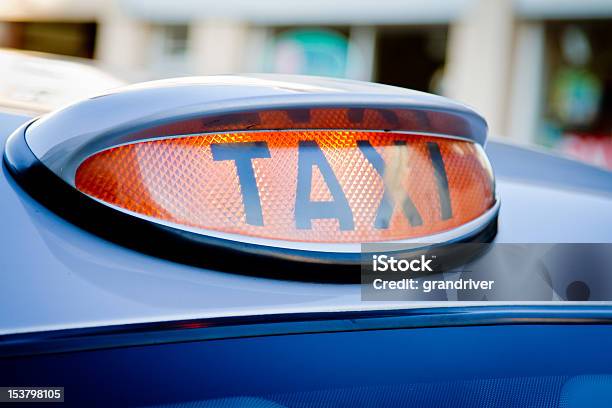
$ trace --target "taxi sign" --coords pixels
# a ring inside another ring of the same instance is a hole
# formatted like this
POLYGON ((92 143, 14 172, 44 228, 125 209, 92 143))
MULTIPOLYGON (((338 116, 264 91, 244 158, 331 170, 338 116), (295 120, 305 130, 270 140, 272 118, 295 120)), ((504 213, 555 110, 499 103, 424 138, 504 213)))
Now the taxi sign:
POLYGON ((189 263, 206 264, 204 249, 227 250, 242 257, 256 253, 259 258, 337 265, 359 264, 360 244, 374 242, 415 242, 430 244, 489 238, 498 210, 493 173, 483 149, 487 131, 485 120, 470 109, 440 97, 381 85, 333 79, 301 77, 262 78, 258 77, 205 77, 139 84, 81 101, 22 127, 10 139, 4 156, 11 170, 40 200, 55 200, 58 212, 90 230, 127 245, 174 259, 178 250, 189 263), (60 195, 58 180, 70 191, 60 195), (74 211, 61 209, 75 202, 74 211), (190 243, 177 249, 177 241, 190 243), (91 209, 93 216, 78 215, 91 209))
POLYGON ((331 243, 387 241, 421 237, 452 229, 479 217, 494 205, 492 173, 479 146, 471 142, 397 133, 310 130, 304 131, 217 133, 140 142, 105 150, 86 159, 77 170, 75 182, 77 189, 102 201, 148 217, 194 228, 281 240, 331 243))

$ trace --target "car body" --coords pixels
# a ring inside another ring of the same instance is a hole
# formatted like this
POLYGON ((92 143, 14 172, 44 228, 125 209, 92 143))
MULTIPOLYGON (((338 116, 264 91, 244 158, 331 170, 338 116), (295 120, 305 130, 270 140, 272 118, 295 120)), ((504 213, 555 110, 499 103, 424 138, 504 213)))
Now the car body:
MULTIPOLYGON (((444 298, 410 302, 402 301, 363 302, 359 285, 275 279, 248 273, 230 273, 158 257, 109 241, 66 220, 27 192, 4 162, 0 183, 2 227, 0 233, 1 269, 0 348, 3 385, 65 386, 66 402, 75 403, 176 406, 189 400, 198 406, 309 406, 322 399, 334 402, 331 406, 355 405, 357 400, 373 406, 385 396, 406 407, 442 404, 499 406, 509 400, 512 406, 547 406, 559 400, 561 394, 580 399, 594 382, 608 385, 612 356, 606 345, 612 329, 608 289, 600 285, 602 271, 594 271, 593 283, 587 282, 593 303, 573 302, 566 289, 573 281, 571 276, 552 274, 530 280, 530 287, 552 287, 550 299, 478 299, 462 299, 450 293, 444 298), (435 393, 436 384, 446 392, 435 393), (490 396, 482 392, 492 386, 490 396)), ((486 151, 495 173, 497 194, 501 201, 495 243, 530 244, 610 244, 612 240, 612 174, 602 169, 532 149, 493 140, 486 142, 486 151)), ((34 118, 32 113, 0 113, 0 133, 4 139, 34 118)), ((69 127, 86 127, 90 123, 75 116, 69 127)))

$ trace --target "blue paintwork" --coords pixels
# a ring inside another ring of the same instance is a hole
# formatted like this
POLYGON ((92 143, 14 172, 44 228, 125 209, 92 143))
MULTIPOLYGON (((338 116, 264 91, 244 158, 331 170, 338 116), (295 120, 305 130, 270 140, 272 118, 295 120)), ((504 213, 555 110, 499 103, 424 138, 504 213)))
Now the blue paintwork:
POLYGON ((612 356, 609 345, 612 329, 610 325, 567 325, 480 326, 468 327, 381 330, 312 334, 301 334, 131 347, 0 360, 0 381, 4 384, 31 386, 65 386, 66 401, 75 406, 148 406, 220 408, 225 407, 430 407, 545 408, 558 407, 561 394, 572 403, 561 407, 611 407, 610 376, 612 372, 612 356))
POLYGON ((612 173, 608 171, 571 160, 539 151, 497 142, 490 142, 486 150, 496 175, 498 193, 502 202, 499 220, 500 226, 496 242, 533 243, 579 243, 612 242, 612 173))
MULTIPOLYGON (((360 301, 360 291, 356 285, 332 285, 277 281, 215 272, 182 265, 144 255, 105 241, 66 222, 33 200, 16 184, 3 166, 0 176, 0 209, 3 221, 0 233, 0 271, 3 275, 0 287, 0 334, 50 329, 205 317, 224 315, 269 313, 415 306, 405 304, 365 303, 360 301)), ((612 173, 578 163, 536 152, 491 142, 487 148, 498 178, 497 186, 502 202, 498 242, 612 242, 612 173)), ((0 119, 0 132, 3 142, 10 132, 28 118, 3 115, 0 119)), ((432 304, 418 303, 422 307, 432 304)))

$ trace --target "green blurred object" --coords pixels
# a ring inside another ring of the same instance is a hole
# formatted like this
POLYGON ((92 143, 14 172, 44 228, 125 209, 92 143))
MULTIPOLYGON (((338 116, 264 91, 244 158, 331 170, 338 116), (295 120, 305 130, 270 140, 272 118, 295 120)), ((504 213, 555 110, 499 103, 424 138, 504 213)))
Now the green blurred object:
POLYGON ((296 29, 283 32, 276 37, 271 45, 270 50, 265 57, 264 64, 267 71, 279 73, 313 75, 339 77, 344 77, 346 73, 348 49, 348 41, 345 36, 336 31, 327 29, 296 29))
POLYGON ((540 126, 540 128, 536 135, 536 139, 535 142, 540 145, 550 148, 557 148, 563 139, 563 131, 559 125, 559 124, 553 121, 544 120, 540 126))
POLYGON ((555 76, 552 83, 552 97, 551 106, 554 114, 560 121, 564 127, 581 127, 590 125, 596 118, 599 111, 602 94, 602 85, 600 79, 586 69, 582 68, 562 68, 555 76))

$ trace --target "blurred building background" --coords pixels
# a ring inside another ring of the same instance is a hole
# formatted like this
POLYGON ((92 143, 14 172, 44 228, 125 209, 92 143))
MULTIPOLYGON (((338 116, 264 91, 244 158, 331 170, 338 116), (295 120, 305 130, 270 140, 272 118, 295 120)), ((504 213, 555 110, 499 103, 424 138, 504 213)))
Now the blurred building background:
POLYGON ((284 0, 3 0, 0 4, 0 46, 94 59, 107 70, 131 81, 186 75, 244 72, 272 72, 338 76, 373 81, 442 94, 472 105, 488 119, 492 134, 514 142, 544 145, 604 167, 612 168, 612 1, 607 0, 284 0))

